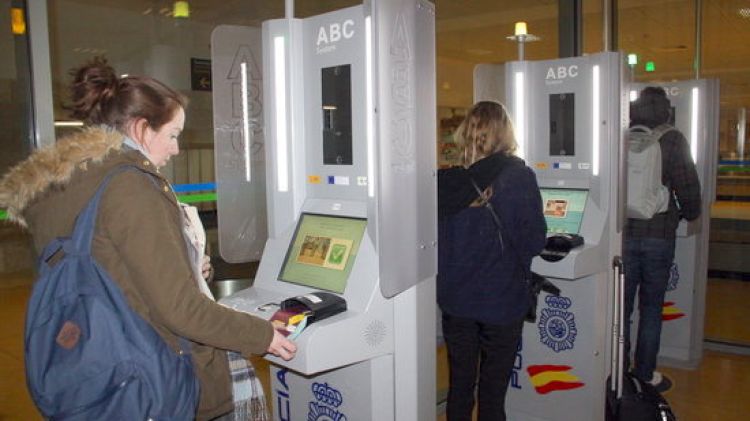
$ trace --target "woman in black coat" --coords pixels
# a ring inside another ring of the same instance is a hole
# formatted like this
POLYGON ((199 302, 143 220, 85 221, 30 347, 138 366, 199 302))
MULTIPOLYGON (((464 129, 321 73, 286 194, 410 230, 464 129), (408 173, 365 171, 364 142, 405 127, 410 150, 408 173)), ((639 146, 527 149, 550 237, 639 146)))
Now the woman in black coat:
POLYGON ((525 279, 530 270, 531 259, 543 250, 546 237, 546 225, 542 212, 542 202, 535 175, 514 153, 517 147, 511 122, 504 107, 500 103, 485 101, 474 105, 456 132, 456 142, 463 147, 463 166, 439 171, 439 266, 437 286, 438 303, 442 312, 443 332, 448 352, 450 375, 450 386, 447 405, 448 421, 471 420, 478 365, 479 369, 478 384, 479 420, 505 420, 504 401, 516 351, 521 337, 524 317, 529 307, 529 292, 525 279))

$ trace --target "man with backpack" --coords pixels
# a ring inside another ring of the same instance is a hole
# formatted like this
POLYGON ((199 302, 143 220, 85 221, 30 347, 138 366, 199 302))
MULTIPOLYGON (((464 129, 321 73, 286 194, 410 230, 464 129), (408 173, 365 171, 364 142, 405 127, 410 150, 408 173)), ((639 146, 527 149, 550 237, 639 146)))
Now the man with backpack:
MULTIPOLYGON (((663 304, 675 252, 675 238, 678 225, 681 218, 691 221, 699 217, 701 212, 701 193, 698 175, 685 136, 669 124, 672 113, 671 104, 663 88, 647 86, 630 106, 631 128, 628 137, 629 148, 628 201, 628 220, 625 231, 623 249, 625 269, 625 355, 630 356, 630 321, 637 291, 639 302, 639 317, 637 341, 633 371, 634 375, 663 392, 671 387, 670 380, 655 370, 660 343, 663 304), (656 153, 657 158, 647 175, 637 167, 639 163, 648 162, 649 153, 656 153), (653 187, 653 179, 660 176, 662 186, 653 187), (649 142, 658 145, 658 149, 647 152, 649 142)), ((630 357, 626 357, 626 370, 630 357)))

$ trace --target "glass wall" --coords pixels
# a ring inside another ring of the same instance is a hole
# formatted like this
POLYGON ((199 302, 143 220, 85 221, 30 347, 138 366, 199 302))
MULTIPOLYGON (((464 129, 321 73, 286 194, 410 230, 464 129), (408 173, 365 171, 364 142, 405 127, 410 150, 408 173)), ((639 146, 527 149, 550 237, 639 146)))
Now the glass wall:
POLYGON ((535 0, 525 1, 516 0, 499 2, 493 1, 443 1, 436 1, 437 93, 438 116, 439 127, 438 162, 441 167, 456 165, 458 161, 457 149, 453 141, 453 133, 473 103, 473 81, 474 69, 477 64, 501 63, 518 60, 518 44, 506 37, 514 35, 514 23, 520 21, 527 22, 528 33, 539 37, 538 41, 527 43, 524 50, 526 60, 539 60, 556 58, 558 54, 558 6, 556 1, 535 0))
MULTIPOLYGON (((31 88, 28 29, 25 10, 25 2, 17 0, 0 0, 0 49, 4 55, 0 63, 0 146, 3 150, 0 154, 0 175, 30 154, 32 145, 31 88)), ((6 222, 6 211, 0 208, 0 274, 15 274, 31 269, 33 258, 29 248, 29 238, 17 225, 6 222)))
MULTIPOLYGON (((180 140, 182 152, 161 171, 176 184, 212 182, 214 175, 212 108, 211 88, 194 86, 192 80, 201 65, 210 66, 210 34, 217 25, 234 25, 257 26, 264 20, 284 17, 284 1, 236 1, 218 2, 206 0, 193 0, 188 2, 188 16, 182 17, 175 16, 175 2, 163 0, 141 0, 124 2, 112 0, 60 0, 48 3, 49 10, 50 42, 56 131, 59 136, 71 131, 68 113, 64 107, 68 98, 69 70, 96 56, 105 56, 119 74, 144 74, 157 78, 188 96, 190 103, 187 113, 185 128, 180 140)), ((317 14, 360 3, 340 1, 297 2, 296 17, 317 14)))
POLYGON ((5 0, 0 0, 0 29, 0 51, 4 52, 4 59, 0 61, 0 128, 0 142, 3 152, 0 156, 0 173, 4 173, 8 168, 29 154, 31 145, 31 132, 30 107, 31 95, 28 44, 28 33, 25 20, 24 2, 5 0))
POLYGON ((750 106, 750 45, 746 42, 750 37, 750 3, 737 1, 704 1, 703 6, 703 49, 701 67, 701 77, 720 79, 721 88, 720 117, 719 162, 717 176, 717 201, 712 210, 711 237, 709 260, 709 282, 707 292, 706 339, 720 343, 729 343, 750 346, 750 317, 744 309, 750 301, 750 234, 750 164, 748 160, 747 129, 746 123, 747 111, 750 106))
MULTIPOLYGON (((684 80, 695 77, 697 69, 701 77, 721 80, 720 164, 718 174, 718 200, 713 210, 711 266, 713 276, 709 289, 709 318, 724 298, 713 296, 714 286, 732 282, 747 290, 747 284, 736 280, 750 277, 750 267, 745 269, 743 256, 749 255, 750 185, 745 158, 748 154, 746 117, 750 99, 750 11, 745 1, 703 1, 700 37, 700 61, 696 60, 696 13, 694 0, 621 0, 617 3, 617 49, 638 54, 640 63, 634 69, 633 77, 638 82, 684 80), (653 62, 653 70, 645 68, 647 62, 653 62)), ((284 17, 283 0, 189 1, 189 18, 174 17, 174 1, 162 0, 60 0, 48 3, 55 120, 69 120, 63 106, 67 98, 68 70, 97 55, 105 55, 120 73, 149 74, 186 93, 190 100, 181 153, 164 172, 177 184, 213 181, 213 140, 211 91, 195 89, 191 83, 192 62, 210 59, 210 33, 219 24, 259 26, 263 20, 284 17)), ((525 46, 526 59, 534 60, 558 58, 558 1, 548 0, 436 0, 437 66, 437 97, 439 129, 439 164, 452 165, 456 156, 451 134, 473 101, 473 69, 479 63, 501 63, 518 59, 517 43, 507 39, 516 21, 527 21, 529 32, 541 38, 525 46)), ((3 108, 3 140, 23 138, 22 101, 18 101, 17 63, 5 60, 0 65, 0 101, 11 105, 3 108)), ((603 50, 602 0, 583 0, 583 51, 590 54, 603 50)), ((304 17, 362 3, 355 0, 296 1, 295 16, 304 17)), ((1 45, 11 52, 17 46, 5 32, 0 37, 1 45)), ((23 143, 16 143, 16 156, 24 156, 23 143)), ((0 17, 0 24, 8 28, 8 14, 0 17)), ((72 129, 57 127, 58 136, 72 129)), ((2 159, 16 160, 8 153, 2 159)))
POLYGON ((741 310, 750 299, 750 267, 747 258, 750 254, 750 175, 747 164, 745 121, 746 111, 750 103, 750 47, 745 41, 750 35, 750 10, 744 2, 726 1, 702 1, 700 29, 697 33, 695 0, 676 0, 674 1, 637 2, 625 1, 619 2, 619 37, 621 50, 639 55, 639 63, 634 69, 634 80, 641 82, 676 81, 697 78, 719 79, 720 84, 720 122, 718 144, 717 196, 711 212, 709 259, 709 277, 706 299, 705 338, 712 342, 750 345, 749 316, 741 310))

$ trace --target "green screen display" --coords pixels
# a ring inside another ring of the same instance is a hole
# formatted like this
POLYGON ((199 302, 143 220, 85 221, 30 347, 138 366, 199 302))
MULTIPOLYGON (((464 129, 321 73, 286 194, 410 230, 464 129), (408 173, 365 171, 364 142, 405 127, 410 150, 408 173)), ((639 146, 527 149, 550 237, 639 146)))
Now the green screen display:
POLYGON ((588 192, 587 190, 567 189, 558 189, 540 188, 544 216, 547 224, 547 229, 548 233, 561 233, 578 234, 580 229, 588 192))
POLYGON ((345 290, 350 272, 356 258, 367 221, 361 218, 345 217, 302 213, 279 275, 280 280, 308 286, 313 288, 341 293, 345 290))

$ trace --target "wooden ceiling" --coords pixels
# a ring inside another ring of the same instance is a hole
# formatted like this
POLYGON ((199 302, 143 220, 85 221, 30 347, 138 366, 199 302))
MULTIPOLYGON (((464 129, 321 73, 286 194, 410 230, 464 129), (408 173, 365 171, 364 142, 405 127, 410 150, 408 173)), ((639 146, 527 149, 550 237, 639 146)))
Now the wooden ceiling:
MULTIPOLYGON (((558 0, 436 0, 437 59, 465 62, 466 64, 510 61, 517 58, 517 46, 504 38, 511 34, 516 21, 528 21, 529 32, 540 37, 540 41, 529 44, 526 49, 527 59, 550 59, 558 56, 558 0)), ((696 25, 695 0, 618 0, 618 50, 638 53, 640 61, 635 74, 638 81, 659 81, 695 78, 696 46, 696 25), (657 70, 647 74, 643 68, 644 61, 654 61, 657 70)), ((702 0, 702 15, 700 76, 721 79, 722 108, 750 107, 750 0, 702 0)), ((210 25, 227 24, 258 25, 262 20, 283 17, 284 0, 190 0, 192 20, 210 25)), ((152 13, 171 9, 172 0, 59 0, 50 5, 51 11, 71 3, 99 8, 126 10, 132 13, 144 14, 150 8, 152 13)), ((583 53, 594 53, 602 50, 602 0, 583 0, 583 53)), ((296 0, 295 13, 299 18, 362 3, 354 0, 296 0)), ((96 34, 85 34, 89 39, 96 34)))

